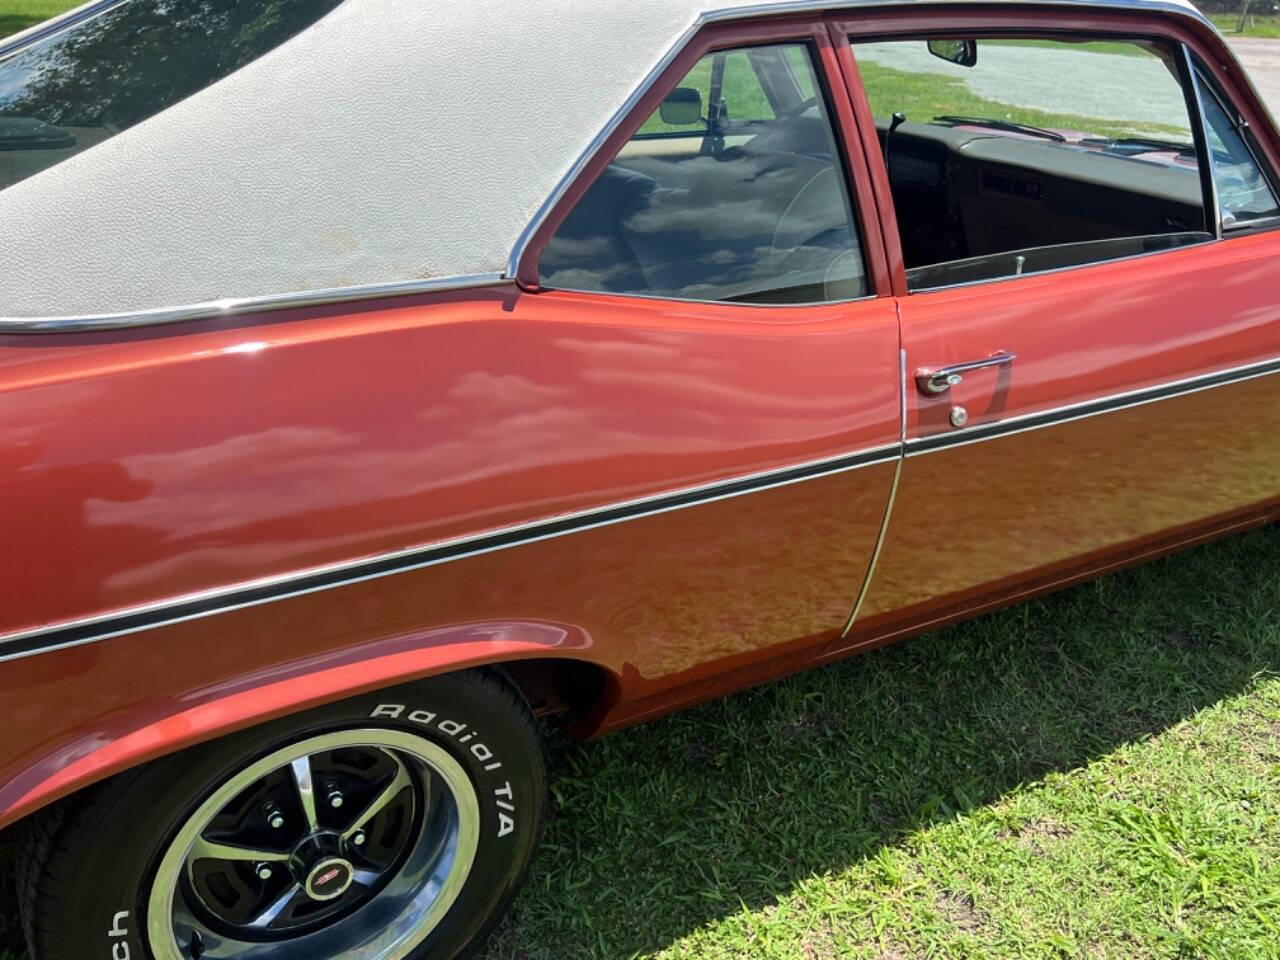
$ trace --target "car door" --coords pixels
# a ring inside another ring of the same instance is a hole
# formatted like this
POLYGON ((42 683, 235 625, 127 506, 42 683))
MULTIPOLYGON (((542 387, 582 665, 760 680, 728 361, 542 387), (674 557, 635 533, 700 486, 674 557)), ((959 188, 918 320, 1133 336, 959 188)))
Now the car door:
POLYGON ((594 562, 573 573, 576 595, 595 593, 601 627, 626 655, 637 698, 676 684, 706 682, 708 690, 742 683, 724 671, 778 669, 775 658, 804 653, 842 632, 880 534, 900 452, 897 314, 847 93, 826 78, 840 75, 825 24, 819 19, 726 24, 700 32, 618 124, 530 238, 517 272, 527 292, 511 308, 517 336, 531 343, 512 355, 566 368, 564 381, 581 383, 597 416, 582 424, 609 440, 587 464, 601 486, 625 494, 642 486, 676 491, 697 483, 678 511, 607 534, 613 564, 594 562))
POLYGON ((1204 38, 1176 24, 1115 14, 1075 17, 1070 35, 1051 14, 930 17, 927 35, 911 17, 842 24, 842 37, 854 33, 851 57, 861 121, 889 143, 889 172, 879 183, 893 199, 904 270, 899 276, 906 408, 906 454, 883 549, 852 633, 833 646, 838 650, 1003 601, 1273 514, 1280 489, 1280 385, 1280 245, 1274 176, 1265 167, 1266 145, 1238 120, 1264 131, 1256 112, 1225 98, 1225 80, 1197 63, 1204 38), (927 50, 926 36, 976 38, 976 66, 941 62, 927 50), (928 81, 931 111, 895 125, 885 114, 928 81), (1129 119, 1123 109, 1139 76, 1144 116, 1129 119))
POLYGON ((596 492, 620 500, 659 498, 664 507, 622 525, 576 534, 580 549, 551 551, 537 580, 551 583, 533 608, 549 620, 578 622, 606 639, 623 675, 632 718, 644 715, 647 699, 675 686, 699 685, 710 693, 780 669, 779 658, 800 657, 843 631, 879 538, 900 454, 899 328, 874 207, 845 89, 822 18, 725 24, 700 31, 604 139, 515 257, 524 293, 514 302, 503 356, 518 366, 489 372, 499 378, 534 369, 576 389, 529 421, 532 434, 543 430, 574 456, 596 492))

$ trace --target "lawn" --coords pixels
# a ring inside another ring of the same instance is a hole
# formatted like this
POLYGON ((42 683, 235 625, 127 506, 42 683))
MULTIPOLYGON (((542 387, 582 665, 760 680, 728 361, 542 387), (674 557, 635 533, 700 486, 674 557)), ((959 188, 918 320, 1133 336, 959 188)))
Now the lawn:
POLYGON ((974 93, 962 79, 937 74, 902 71, 863 58, 858 65, 872 113, 878 117, 888 117, 895 111, 902 111, 909 120, 927 121, 937 116, 985 117, 1050 129, 1083 131, 1097 135, 1123 137, 1137 133, 1164 134, 1190 141, 1191 135, 1186 125, 1178 126, 1120 121, 1069 113, 1054 112, 995 101, 974 93))
MULTIPOLYGON (((945 115, 992 118, 1051 129, 1079 130, 1103 136, 1166 135, 1191 142, 1191 134, 1187 125, 1128 122, 1071 113, 1056 112, 993 100, 974 92, 962 78, 928 71, 910 71, 889 67, 865 57, 859 60, 859 70, 873 114, 882 118, 900 110, 911 120, 926 121, 945 115)), ((722 90, 731 118, 736 121, 770 119, 773 113, 745 54, 738 52, 727 56, 722 90)), ((1131 44, 1099 42, 1073 46, 1069 49, 1127 57, 1148 57, 1152 55, 1131 44)), ((700 90, 704 105, 709 101, 711 58, 706 56, 682 80, 680 84, 700 90)), ((665 123, 655 112, 640 129, 640 135, 690 130, 665 123)), ((1063 48, 1063 44, 1047 41, 1000 41, 1000 45, 1063 48)), ((809 67, 797 56, 797 73, 808 90, 812 90, 809 67)))
POLYGON ((661 957, 732 958, 1143 958, 1280 956, 1280 783, 1280 535, 1270 529, 1197 550, 590 744, 554 747, 556 813, 529 882, 489 958, 661 957))
MULTIPOLYGON (((489 960, 601 958, 865 958, 873 960, 920 958, 1280 958, 1280 535, 1269 529, 1212 545, 585 745, 552 741, 554 813, 529 881, 489 952, 489 960)), ((0 853, 0 960, 23 958, 6 853, 0 853)), ((0 0, 0 32, 53 13, 58 3, 0 0)))
POLYGON ((1280 18, 1273 16, 1253 16, 1242 33, 1236 33, 1239 23, 1239 14, 1214 14, 1209 17, 1222 33, 1229 35, 1274 38, 1280 38, 1280 18))
POLYGON ((0 38, 32 26, 78 4, 64 0, 0 0, 0 38))

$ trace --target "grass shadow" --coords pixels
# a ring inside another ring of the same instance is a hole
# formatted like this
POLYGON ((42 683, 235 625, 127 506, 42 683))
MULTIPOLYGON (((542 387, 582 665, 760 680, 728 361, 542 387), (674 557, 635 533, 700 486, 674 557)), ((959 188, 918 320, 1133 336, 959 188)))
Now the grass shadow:
POLYGON ((552 747, 554 813, 528 884, 489 948, 488 960, 520 958, 629 957, 659 949, 715 919, 746 909, 760 910, 803 884, 876 856, 918 828, 990 802, 1053 771, 1069 771, 1126 743, 1155 734, 1222 698, 1243 692, 1280 663, 1280 553, 1273 528, 1192 551, 585 745, 560 742, 552 747))

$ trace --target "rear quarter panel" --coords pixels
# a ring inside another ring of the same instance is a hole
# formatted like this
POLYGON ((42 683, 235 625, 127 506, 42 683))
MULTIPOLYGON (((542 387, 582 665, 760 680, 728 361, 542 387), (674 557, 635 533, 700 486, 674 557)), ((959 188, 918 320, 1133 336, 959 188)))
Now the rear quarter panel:
MULTIPOLYGON (((0 338, 0 490, 6 514, 6 575, 0 579, 0 633, 11 637, 62 622, 419 545, 894 442, 897 438, 896 325, 892 300, 803 309, 606 303, 587 295, 521 294, 511 287, 117 333, 0 338)), ((585 659, 610 671, 615 704, 652 696, 729 664, 824 639, 843 624, 883 516, 892 464, 838 474, 200 619, 1 662, 0 821, 128 764, 272 715, 408 677, 484 662, 536 655, 585 659)))

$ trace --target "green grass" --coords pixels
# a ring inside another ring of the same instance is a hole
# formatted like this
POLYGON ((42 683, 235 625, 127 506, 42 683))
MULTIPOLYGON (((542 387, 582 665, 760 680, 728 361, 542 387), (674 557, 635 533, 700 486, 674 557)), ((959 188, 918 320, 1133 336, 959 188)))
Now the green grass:
POLYGON ((1056 39, 1001 39, 990 41, 978 40, 979 60, 982 51, 987 45, 994 44, 1013 47, 1028 47, 1048 49, 1083 51, 1142 58, 1151 56, 1151 53, 1136 43, 1116 41, 1087 41, 1069 44, 1065 41, 1056 39))
POLYGON ((79 4, 79 0, 72 2, 65 0, 0 0, 0 38, 35 25, 79 4))
POLYGON ((1181 126, 1118 121, 1075 114, 1053 112, 1003 103, 985 98, 973 92, 961 78, 938 74, 901 71, 864 58, 858 64, 873 115, 884 117, 901 110, 909 120, 926 122, 936 116, 951 115, 991 118, 1053 129, 1078 130, 1105 136, 1164 133, 1192 139, 1187 124, 1181 126))
POLYGON ((1239 14, 1211 14, 1210 18, 1220 31, 1228 35, 1261 37, 1268 38, 1280 38, 1280 18, 1273 16, 1256 16, 1246 25, 1246 29, 1241 33, 1236 32, 1239 25, 1239 14))
MULTIPOLYGON (((1280 958, 1280 532, 1270 528, 1174 557, 584 745, 551 740, 553 815, 527 885, 486 960, 562 960, 641 957, 667 960, 983 958, 1123 960, 1280 958)), ((0 892, 0 956, 15 960, 22 955, 7 888, 0 892)))
POLYGON ((555 814, 529 881, 489 958, 661 957, 732 958, 1140 958, 1280 956, 1280 789, 1280 538, 1268 529, 1154 564, 586 745, 553 746, 555 814))
MULTIPOLYGON (((936 73, 898 70, 864 58, 858 64, 873 115, 884 118, 901 109, 910 120, 929 121, 935 116, 952 115, 993 118, 1054 129, 1080 130, 1104 136, 1170 134, 1192 140, 1189 126, 1118 121, 1079 114, 1054 112, 991 100, 972 92, 962 78, 936 73)), ((771 119, 773 113, 744 53, 732 53, 727 59, 722 91, 733 120, 771 119)), ((1150 57, 1150 53, 1132 43, 1098 42, 1071 45, 1071 49, 1125 56, 1150 57)), ((709 100, 711 57, 701 59, 680 84, 701 90, 704 104, 709 100)), ((639 134, 689 132, 691 128, 668 125, 655 113, 640 129, 639 134)), ((1024 40, 999 41, 1001 45, 1032 46, 1061 49, 1064 44, 1054 41, 1024 40)), ((797 72, 803 76, 808 68, 797 58, 797 72)), ((700 135, 695 128, 691 136, 700 135)))

